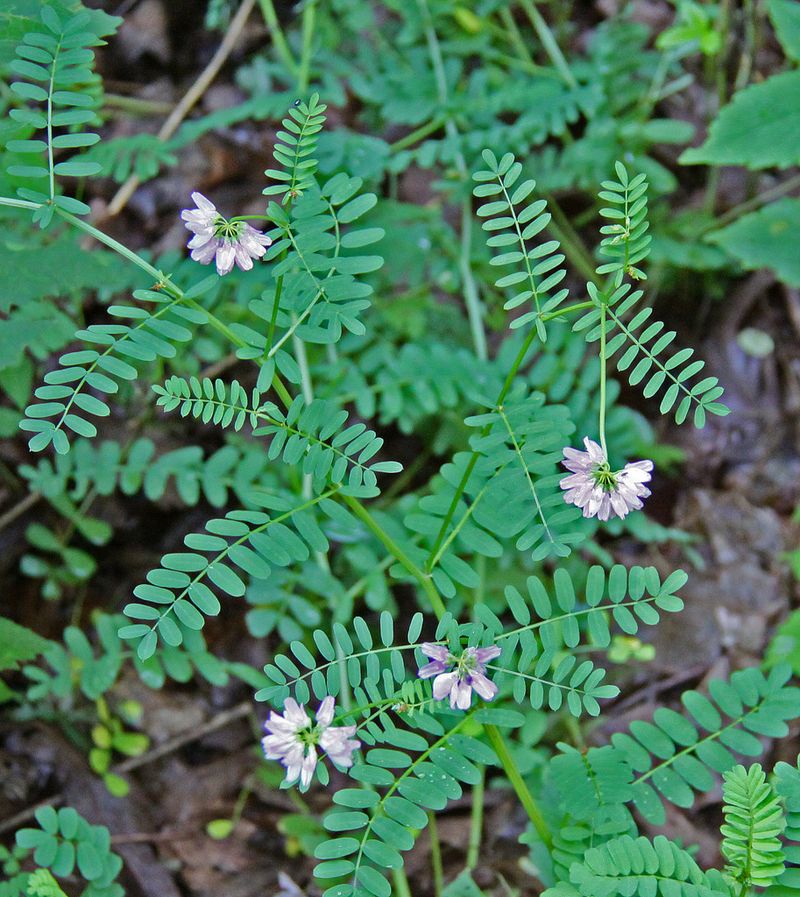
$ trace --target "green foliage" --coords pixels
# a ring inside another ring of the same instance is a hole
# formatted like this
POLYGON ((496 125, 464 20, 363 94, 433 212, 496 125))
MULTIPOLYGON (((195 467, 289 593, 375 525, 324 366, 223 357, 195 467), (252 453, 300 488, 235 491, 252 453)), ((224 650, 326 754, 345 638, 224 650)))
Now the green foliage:
POLYGON ((158 404, 168 411, 179 409, 183 417, 190 415, 225 428, 231 426, 238 432, 247 422, 255 435, 268 438, 270 443, 268 456, 271 461, 279 457, 288 465, 294 466, 302 460, 302 473, 311 477, 316 491, 322 491, 328 482, 340 486, 344 494, 365 497, 378 495, 377 473, 398 473, 403 467, 396 461, 370 461, 381 449, 384 441, 362 423, 346 426, 349 415, 325 400, 315 400, 307 404, 302 396, 297 396, 284 414, 273 402, 263 402, 256 388, 249 394, 236 380, 227 385, 221 380, 189 380, 173 377, 162 386, 152 387, 159 396, 158 404))
POLYGON ((754 668, 734 672, 729 681, 713 680, 709 683, 710 698, 695 691, 684 692, 682 699, 686 714, 679 714, 665 706, 655 711, 652 724, 638 721, 631 724, 629 733, 615 733, 610 741, 636 775, 632 783, 632 800, 639 812, 653 824, 664 824, 663 799, 682 807, 692 806, 695 791, 707 791, 714 783, 712 772, 725 773, 736 765, 732 751, 744 756, 758 756, 764 750, 758 736, 783 737, 788 731, 785 721, 795 714, 798 689, 784 685, 791 674, 787 667, 775 667, 767 677, 754 668))
POLYGON ((619 181, 604 181, 599 195, 600 199, 612 206, 600 209, 601 216, 612 223, 602 226, 600 230, 604 237, 600 246, 600 254, 611 260, 596 268, 599 275, 612 274, 614 288, 619 287, 626 276, 639 281, 647 276, 636 266, 648 256, 651 237, 647 232, 649 228, 647 202, 648 183, 645 175, 641 173, 630 180, 625 166, 618 162, 614 166, 619 181))
POLYGON ((133 175, 141 181, 151 180, 162 168, 174 166, 178 160, 173 144, 159 139, 156 135, 141 133, 116 138, 99 143, 85 153, 86 160, 100 166, 97 173, 101 176, 112 178, 120 184, 133 175))
POLYGON ((722 839, 721 852, 728 862, 726 872, 738 886, 748 889, 752 886, 767 887, 784 873, 784 860, 780 837, 785 825, 781 804, 774 787, 767 783, 765 773, 759 764, 754 764, 747 769, 740 765, 724 773, 723 808, 725 822, 721 828, 722 839))
POLYGON ((173 489, 184 505, 195 506, 202 500, 215 507, 224 507, 234 498, 240 505, 247 505, 254 493, 263 493, 270 488, 269 461, 256 446, 228 444, 208 454, 199 446, 186 446, 159 454, 153 441, 143 436, 126 445, 107 439, 97 444, 85 439, 74 440, 69 454, 39 459, 36 465, 20 465, 19 472, 29 484, 29 488, 56 502, 65 498, 72 502, 82 502, 91 492, 104 497, 119 492, 126 497, 142 493, 151 503, 159 500, 173 489))
POLYGON ((19 664, 32 660, 44 652, 51 643, 27 627, 21 626, 13 621, 4 617, 0 617, 0 671, 4 671, 17 669, 19 664))
MULTIPOLYGON (((96 14, 71 15, 56 1, 20 44, 11 102, 21 128, 67 128, 50 144, 16 133, 4 156, 12 174, 49 182, 49 193, 20 188, 43 226, 55 214, 148 272, 149 288, 133 292, 139 305, 111 305, 107 313, 128 323, 91 323, 75 335, 85 345, 50 364, 84 320, 83 288, 104 304, 121 284, 104 251, 92 257, 54 228, 29 244, 12 228, 0 248, 0 261, 29 269, 0 296, 0 385, 17 409, 26 405, 40 363, 47 371, 22 424, 35 452, 53 445, 57 456, 17 470, 62 521, 29 525, 22 571, 44 579, 43 594, 56 599, 88 582, 97 565, 88 545, 107 545, 113 532, 92 502, 113 496, 221 509, 148 573, 121 616, 96 613, 93 631, 71 626, 42 652, 22 639, 5 657, 29 682, 20 712, 64 720, 113 794, 126 793, 113 759, 146 750, 134 708, 113 700, 126 661, 151 688, 199 675, 218 688, 235 675, 274 706, 337 697, 336 725, 354 725, 361 748, 320 818, 291 814, 279 823, 292 848, 314 853, 327 897, 390 897, 387 873, 397 870, 431 817, 472 787, 480 801, 484 767, 502 765, 536 829, 525 836, 551 897, 731 897, 731 882, 719 871, 704 872, 681 845, 640 836, 637 820, 663 824, 664 800, 686 808, 725 775, 724 851, 737 892, 750 887, 795 888, 798 854, 778 844, 786 802, 788 840, 796 836, 800 771, 780 766, 774 789, 757 765, 746 772, 733 755, 757 756, 797 713, 798 693, 773 651, 768 674, 749 669, 682 696, 683 713, 663 706, 598 747, 549 749, 561 726, 580 744, 579 724, 620 693, 604 666, 641 659, 654 649, 634 637, 681 607, 685 573, 617 564, 617 538, 663 541, 689 538, 637 514, 602 526, 562 500, 562 449, 584 436, 608 438, 611 458, 671 458, 642 417, 618 404, 620 384, 606 379, 606 356, 678 423, 726 414, 719 383, 641 302, 650 244, 649 194, 662 232, 660 261, 674 266, 693 256, 662 234, 670 209, 656 207, 676 178, 649 153, 654 144, 685 142, 692 126, 654 117, 657 106, 692 80, 676 63, 697 44, 712 64, 721 47, 712 7, 681 1, 675 25, 654 46, 645 29, 621 16, 594 29, 585 53, 565 58, 557 42, 569 31, 548 25, 557 5, 481 3, 337 0, 303 5, 301 41, 269 24, 280 60, 258 56, 238 76, 250 99, 185 122, 168 143, 142 134, 101 143, 80 129, 96 120, 102 86, 89 68, 102 24, 96 14), (200 135, 246 120, 275 119, 297 80, 320 90, 291 107, 277 135, 265 217, 272 244, 254 270, 199 282, 197 265, 161 259, 170 277, 73 214, 89 207, 57 194, 56 175, 152 178, 200 135), (500 648, 484 670, 499 692, 457 713, 419 675, 426 639, 446 649, 448 667, 471 648, 500 648), (261 672, 210 653, 202 633, 224 612, 241 612, 253 637, 269 639, 270 661, 261 672), (175 449, 175 420, 148 420, 135 380, 156 377, 157 406, 186 420, 183 427, 219 426, 207 450, 190 441, 175 449), (567 259, 590 279, 588 297, 567 308, 567 259), (547 193, 569 192, 568 208, 584 207, 572 224, 555 203, 536 198, 527 166, 547 193), (380 474, 401 473, 399 462, 383 460, 380 426, 410 468, 381 492, 380 474), (597 277, 580 233, 597 216, 602 223, 597 277), (112 417, 112 407, 127 436, 95 443, 95 417, 112 417), (347 110, 352 126, 327 132, 321 96, 347 110), (420 169, 431 169, 424 209, 405 198, 417 193, 420 169), (17 166, 17 155, 48 153, 48 166, 17 166), (41 327, 56 292, 59 304, 52 328, 41 327), (469 173, 481 149, 483 162, 469 195, 469 173), (488 239, 475 240, 473 213, 488 239), (375 299, 369 334, 364 314, 375 299), (58 155, 87 148, 79 160, 58 155)), ((115 897, 118 866, 105 833, 66 811, 45 810, 18 836, 19 851, 0 854, 12 883, 0 895, 61 894, 59 880, 77 873, 90 882, 85 897, 115 897), (20 872, 30 850, 37 873, 20 872)), ((754 167, 791 164, 791 148, 772 149, 793 120, 794 71, 738 93, 711 128, 708 142, 683 160, 728 159, 754 167)), ((729 254, 755 269, 770 251, 774 269, 794 282, 784 234, 795 225, 784 201, 713 235, 701 265, 712 287, 729 254)), ((791 56, 794 9, 774 0, 769 11, 791 56)), ((479 897, 467 872, 442 892, 447 897, 479 897)), ((211 837, 230 833, 244 798, 231 818, 210 822, 211 837)), ((231 4, 213 2, 206 21, 223 24, 231 4)), ((317 782, 330 786, 329 764, 318 763, 317 782)), ((256 775, 272 787, 278 769, 266 767, 256 775)))
POLYGON ((761 83, 752 85, 736 93, 730 103, 723 108, 710 127, 708 138, 702 146, 686 150, 679 160, 685 164, 742 165, 754 170, 772 167, 786 168, 800 163, 800 142, 786 135, 797 135, 800 122, 800 71, 792 71, 772 76, 761 83))
POLYGON ((129 603, 124 610, 126 616, 145 622, 125 626, 120 632, 120 638, 138 641, 137 654, 143 661, 153 656, 159 640, 174 648, 184 643, 186 630, 201 630, 208 616, 216 616, 222 608, 212 585, 229 597, 241 597, 247 588, 238 571, 261 580, 269 576, 273 566, 284 566, 308 559, 310 551, 327 551, 328 542, 317 521, 314 509, 329 493, 295 506, 284 497, 265 495, 259 504, 277 513, 273 516, 264 511, 235 511, 207 522, 204 533, 188 534, 183 541, 190 552, 169 553, 163 557, 159 568, 148 573, 147 582, 136 587, 133 594, 144 603, 129 603))
MULTIPOLYGON (((303 192, 292 201, 289 210, 271 202, 267 213, 276 227, 270 232, 273 242, 265 257, 267 261, 278 260, 271 270, 277 285, 250 304, 250 310, 266 324, 267 337, 249 330, 238 330, 251 348, 243 357, 261 357, 268 363, 291 336, 313 343, 333 343, 340 339, 343 329, 360 336, 366 331, 358 316, 371 305, 368 298, 374 290, 361 277, 382 267, 383 259, 380 255, 364 255, 360 250, 381 241, 385 232, 379 227, 349 227, 373 208, 378 200, 374 193, 361 192, 362 180, 339 173, 317 187, 316 182, 303 181, 303 192), (276 325, 286 331, 273 341, 276 325)), ((273 372, 268 366, 267 382, 273 372)))
POLYGON ((489 168, 475 172, 472 178, 479 183, 473 190, 475 197, 495 197, 478 208, 478 215, 485 219, 481 227, 491 234, 487 239, 487 245, 505 250, 492 258, 491 264, 500 267, 513 267, 511 271, 495 281, 495 286, 501 290, 524 286, 505 301, 505 310, 517 308, 532 299, 534 308, 512 320, 511 328, 521 327, 534 322, 539 336, 543 341, 547 338, 543 315, 554 310, 569 293, 563 288, 550 295, 566 276, 566 271, 560 266, 565 256, 559 252, 559 241, 549 240, 529 250, 526 242, 541 233, 548 225, 550 217, 544 200, 534 201, 517 211, 517 207, 526 201, 535 188, 535 180, 525 180, 514 189, 522 172, 522 165, 508 152, 498 161, 493 151, 483 150, 483 160, 489 168))
POLYGON ((772 897, 787 897, 792 894, 796 894, 800 888, 800 765, 793 766, 784 762, 778 762, 774 768, 775 776, 774 783, 776 791, 784 801, 785 811, 785 822, 784 839, 793 843, 784 845, 783 851, 787 867, 776 883, 768 889, 767 893, 772 897))
POLYGON ((728 897, 729 892, 721 877, 713 872, 704 873, 689 853, 662 835, 656 836, 652 841, 643 836, 635 837, 625 835, 587 851, 582 862, 573 864, 569 873, 569 885, 562 885, 543 892, 550 897, 571 897, 576 894, 585 897, 612 897, 639 894, 649 897, 705 897, 728 897))
POLYGON ((36 869, 28 878, 26 889, 26 893, 31 897, 68 897, 58 884, 49 870, 45 869, 36 869))
POLYGON ((696 427, 704 427, 707 414, 725 416, 731 410, 719 400, 724 391, 716 377, 710 376, 692 381, 706 366, 703 360, 691 360, 695 350, 686 348, 673 353, 663 361, 661 357, 677 337, 676 331, 666 331, 663 322, 652 319, 653 308, 648 307, 638 310, 628 321, 627 317, 644 296, 642 290, 632 290, 627 282, 608 292, 600 292, 593 284, 588 283, 589 294, 594 308, 582 316, 573 326, 573 330, 586 332, 587 342, 594 343, 601 339, 603 319, 607 320, 607 352, 609 357, 617 355, 617 370, 630 372, 626 375, 631 385, 643 384, 642 392, 647 399, 661 394, 660 413, 667 414, 674 411, 674 420, 681 425, 693 411, 692 419, 696 427))
POLYGON ((768 10, 779 41, 787 57, 800 63, 800 8, 790 0, 769 0, 768 10))
POLYGON ((265 173, 268 178, 280 182, 269 186, 262 192, 268 196, 281 196, 283 205, 289 203, 300 196, 313 185, 316 185, 315 173, 318 163, 314 156, 319 134, 324 126, 326 105, 319 102, 319 95, 315 93, 307 103, 299 99, 289 110, 289 116, 283 119, 282 124, 284 130, 277 132, 277 141, 274 148, 275 160, 283 169, 268 169, 265 173))
POLYGON ((780 624, 768 646, 765 659, 765 666, 770 667, 783 663, 790 665, 794 676, 800 675, 800 611, 794 611, 780 624))
POLYGON ((361 786, 339 790, 334 797, 335 806, 324 818, 323 825, 334 836, 316 847, 315 857, 320 860, 315 869, 317 879, 346 878, 347 883, 334 885, 323 893, 328 897, 356 895, 386 897, 392 892, 380 870, 401 868, 404 862, 402 853, 411 849, 419 833, 428 823, 427 811, 444 809, 450 801, 461 797, 463 784, 474 785, 481 776, 475 761, 484 764, 496 762, 493 752, 480 741, 461 732, 472 718, 479 718, 481 710, 462 715, 448 730, 437 719, 422 712, 401 715, 402 727, 397 726, 387 713, 369 721, 365 741, 372 747, 364 753, 364 760, 353 767, 350 774, 361 786))
POLYGON ((59 455, 68 452, 71 446, 67 430, 81 437, 92 438, 98 433, 95 425, 85 416, 106 417, 111 413, 108 404, 88 390, 93 390, 103 395, 113 395, 119 390, 119 382, 134 380, 138 373, 136 365, 176 356, 175 344, 191 340, 192 332, 186 325, 204 323, 208 318, 193 300, 211 286, 212 276, 187 293, 177 295, 152 289, 134 291, 134 298, 154 304, 155 310, 134 306, 112 306, 107 310, 112 317, 133 319, 133 324, 96 324, 76 333, 77 338, 101 348, 67 353, 59 358, 60 367, 44 375, 46 385, 36 389, 35 395, 40 401, 26 407, 26 419, 19 425, 22 429, 35 434, 29 441, 30 451, 40 451, 52 444, 59 455))
POLYGON ((55 195, 55 177, 80 178, 95 174, 100 170, 96 164, 71 157, 65 161, 55 162, 56 151, 63 149, 71 150, 91 146, 100 139, 97 134, 77 130, 95 119, 95 98, 86 90, 95 80, 92 66, 94 55, 91 47, 104 43, 91 29, 91 16, 85 11, 62 20, 51 6, 41 10, 41 20, 46 29, 26 33, 17 48, 17 58, 9 66, 15 74, 28 80, 12 82, 11 91, 22 100, 35 105, 12 109, 10 117, 23 127, 26 134, 42 132, 42 137, 10 140, 5 146, 8 151, 21 157, 22 163, 8 167, 10 177, 47 183, 39 189, 18 186, 17 193, 23 200, 45 204, 34 212, 34 220, 44 227, 51 222, 55 208, 68 213, 86 214, 90 209, 85 203, 69 196, 55 195), (46 154, 46 167, 41 164, 42 154, 46 154))
MULTIPOLYGON (((125 890, 115 881, 122 867, 122 860, 110 850, 110 836, 107 828, 88 824, 73 808, 67 807, 56 810, 50 806, 42 806, 34 812, 39 828, 23 828, 16 833, 16 843, 18 847, 33 852, 33 859, 36 864, 49 872, 58 879, 68 879, 76 872, 88 883, 80 897, 122 897, 125 890)), ((40 876, 38 880, 41 884, 46 884, 40 876)))
POLYGON ((755 212, 743 216, 731 224, 708 235, 708 240, 724 249, 748 270, 759 270, 765 267, 773 270, 778 278, 791 286, 800 287, 800 262, 798 258, 796 236, 800 227, 800 199, 783 198, 755 212))

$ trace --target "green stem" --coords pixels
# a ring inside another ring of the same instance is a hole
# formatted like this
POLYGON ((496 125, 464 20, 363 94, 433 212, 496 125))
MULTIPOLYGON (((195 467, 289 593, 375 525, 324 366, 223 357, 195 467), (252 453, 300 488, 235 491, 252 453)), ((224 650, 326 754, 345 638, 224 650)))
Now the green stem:
POLYGON ((506 7, 499 10, 509 44, 513 45, 520 59, 531 65, 535 65, 535 61, 531 55, 519 29, 509 8, 506 7))
POLYGON ((393 876, 395 897, 413 897, 404 867, 393 869, 393 876))
POLYGON ((169 103, 144 99, 136 97, 109 93, 105 92, 103 96, 104 108, 113 108, 132 115, 141 115, 145 116, 156 115, 167 115, 172 112, 174 105, 169 103))
POLYGON ((446 609, 430 576, 418 567, 402 548, 377 522, 363 505, 351 496, 343 495, 343 499, 353 512, 369 529, 398 561, 419 583, 429 600, 437 617, 441 618, 445 614, 446 609))
POLYGON ((487 343, 483 325, 481 304, 477 286, 471 270, 472 216, 471 200, 467 197, 462 204, 461 227, 461 246, 459 262, 464 288, 465 299, 476 357, 485 362, 488 357, 487 343))
POLYGON ((0 197, 0 206, 5 206, 13 208, 17 208, 31 210, 35 210, 41 208, 42 204, 40 203, 24 200, 7 197, 0 197))
POLYGON ((292 339, 294 356, 300 370, 302 395, 308 405, 313 401, 313 389, 306 350, 304 342, 298 338, 295 333, 292 339))
POLYGON ((389 149, 390 153, 398 152, 414 144, 440 129, 445 124, 446 118, 443 116, 438 116, 430 121, 420 126, 403 137, 390 144, 389 149))
POLYGON ((298 73, 298 90, 302 94, 307 90, 309 82, 309 73, 311 57, 311 52, 314 29, 316 8, 316 0, 306 0, 302 17, 302 35, 301 58, 298 73))
POLYGON ((572 89, 578 88, 577 82, 552 32, 536 6, 534 0, 519 0, 521 6, 534 28, 550 60, 565 82, 572 89))
POLYGON ((606 407, 607 377, 606 338, 606 306, 604 301, 601 309, 600 330, 600 398, 599 421, 599 434, 601 447, 607 460, 608 456, 606 441, 606 407))
POLYGON ((127 247, 82 219, 63 210, 56 208, 56 213, 74 226, 82 230, 149 274, 157 283, 166 284, 167 280, 164 274, 127 247))
POLYGON ((466 861, 466 870, 472 870, 477 866, 482 835, 485 787, 485 767, 479 766, 480 777, 473 787, 472 794, 472 803, 470 825, 470 831, 466 861))
POLYGON ((276 280, 275 293, 272 311, 264 353, 264 360, 268 359, 273 343, 281 297, 284 279, 284 275, 280 275, 276 280))
POLYGON ((49 180, 49 193, 51 204, 55 196, 55 179, 54 164, 53 141, 53 98, 55 83, 56 70, 58 63, 58 58, 61 48, 63 37, 63 33, 58 42, 50 69, 50 77, 47 100, 46 130, 47 132, 47 149, 49 180))
POLYGON ((570 313, 595 307, 594 303, 590 301, 585 301, 567 306, 550 313, 544 314, 542 316, 542 321, 548 321, 570 313))
POLYGON ((428 825, 431 853, 431 860, 434 883, 434 891, 435 897, 441 897, 444 887, 444 880, 441 847, 436 820, 436 816, 434 812, 428 811, 428 825))
MULTIPOLYGON (((439 556, 439 553, 447 535, 447 531, 451 523, 457 507, 478 460, 479 454, 473 451, 460 482, 454 494, 447 512, 443 520, 427 559, 426 569, 431 572, 439 556)), ((501 406, 526 355, 537 333, 536 328, 531 328, 516 357, 508 373, 495 405, 497 407, 501 406)), ((485 436, 488 432, 488 428, 484 428, 481 435, 485 436)))
POLYGON ((549 848, 552 846, 552 836, 542 813, 535 799, 528 788, 498 728, 493 725, 485 725, 485 730, 509 780, 535 829, 545 846, 549 848))
MULTIPOLYGON (((476 355, 483 360, 488 357, 479 292, 471 268, 471 229, 472 223, 471 200, 466 198, 462 207, 461 248, 459 264, 464 287, 464 296, 476 355)), ((428 5, 426 0, 418 0, 418 5, 423 18, 429 53, 436 80, 438 99, 444 110, 449 106, 449 98, 446 75, 440 46, 428 5)), ((447 116, 444 124, 447 135, 456 149, 454 156, 456 167, 461 178, 466 183, 469 178, 469 173, 465 158, 459 147, 460 135, 453 119, 447 116)))
POLYGON ((259 0, 260 7, 274 46, 278 54, 291 73, 297 74, 298 68, 282 30, 275 11, 272 0, 259 0))

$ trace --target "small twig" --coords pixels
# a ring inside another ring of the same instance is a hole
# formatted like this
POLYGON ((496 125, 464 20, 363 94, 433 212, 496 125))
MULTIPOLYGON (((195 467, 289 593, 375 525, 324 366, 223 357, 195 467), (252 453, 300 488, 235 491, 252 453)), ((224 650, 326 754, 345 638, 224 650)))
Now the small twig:
MULTIPOLYGON (((249 714, 252 710, 251 701, 243 702, 228 710, 221 712, 202 725, 182 732, 140 756, 132 757, 113 767, 112 772, 123 773, 139 768, 178 750, 188 743, 199 739, 249 714)), ((46 800, 39 802, 0 822, 0 834, 15 829, 32 818, 37 810, 46 806, 57 806, 63 802, 64 794, 57 793, 46 800)))
POLYGON ((35 491, 30 493, 0 517, 0 532, 4 529, 20 516, 22 515, 37 503, 42 498, 41 493, 35 491))
MULTIPOLYGON (((217 51, 191 87, 175 107, 158 132, 156 137, 163 142, 167 141, 175 132, 188 113, 199 100, 216 76, 232 51, 255 4, 255 0, 244 0, 230 24, 217 51)), ((116 193, 109 204, 107 212, 109 217, 119 214, 128 202, 140 183, 140 179, 134 174, 129 177, 116 193)))
POLYGON ((145 843, 160 843, 184 840, 196 839, 198 835, 197 828, 185 828, 183 829, 166 829, 160 832, 147 833, 147 832, 124 833, 111 835, 110 842, 113 845, 145 843))
POLYGON ((139 768, 178 750, 185 745, 221 728, 236 720, 247 716, 252 710, 252 703, 248 701, 241 703, 230 709, 222 712, 197 728, 189 729, 179 734, 137 757, 131 757, 115 766, 113 772, 124 773, 139 768))
POLYGON ((48 806, 58 806, 63 800, 63 795, 59 793, 41 802, 31 806, 4 820, 0 821, 0 834, 17 829, 20 826, 30 820, 38 809, 48 806))

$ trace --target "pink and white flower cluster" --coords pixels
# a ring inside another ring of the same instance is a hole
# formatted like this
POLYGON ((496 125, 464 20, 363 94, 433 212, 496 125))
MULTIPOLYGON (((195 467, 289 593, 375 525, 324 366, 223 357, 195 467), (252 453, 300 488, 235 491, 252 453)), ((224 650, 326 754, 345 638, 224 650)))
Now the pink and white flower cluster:
POLYGON ((458 657, 451 654, 447 646, 424 642, 420 647, 422 653, 432 661, 418 669, 418 676, 423 679, 435 677, 432 690, 434 699, 441 700, 448 696, 453 709, 467 710, 471 707, 473 691, 486 701, 492 701, 498 693, 498 686, 485 675, 485 664, 502 653, 497 645, 484 648, 467 647, 458 657))
POLYGON ((253 266, 253 259, 262 257, 271 243, 271 239, 242 220, 224 218, 207 198, 197 191, 190 194, 197 208, 183 210, 180 215, 187 229, 194 234, 188 243, 192 259, 205 265, 215 261, 218 274, 223 276, 229 273, 235 264, 242 270, 250 270, 253 266))
POLYGON ((560 486, 565 491, 564 500, 582 509, 584 517, 597 517, 604 522, 615 515, 624 519, 631 511, 643 508, 643 499, 652 494, 645 484, 650 481, 654 462, 647 460, 627 463, 620 471, 612 471, 605 453, 600 445, 587 437, 584 441, 586 452, 569 447, 564 448, 562 465, 572 474, 561 479, 560 486))
POLYGON ((266 759, 280 761, 286 768, 286 783, 293 783, 299 779, 302 788, 309 787, 318 761, 317 746, 337 766, 347 768, 353 765, 352 753, 360 748, 360 742, 354 738, 356 726, 333 726, 335 704, 333 696, 326 696, 316 712, 316 725, 312 725, 303 705, 290 698, 285 699, 283 715, 272 711, 264 726, 267 735, 261 740, 266 759))

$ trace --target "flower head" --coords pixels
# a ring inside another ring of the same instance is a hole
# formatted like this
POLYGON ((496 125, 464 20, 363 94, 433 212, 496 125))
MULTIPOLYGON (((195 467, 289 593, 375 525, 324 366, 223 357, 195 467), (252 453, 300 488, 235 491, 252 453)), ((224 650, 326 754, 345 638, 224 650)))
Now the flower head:
POLYGON ((422 653, 432 660, 418 670, 418 677, 425 679, 435 676, 433 684, 433 698, 440 701, 449 695, 451 708, 465 710, 470 709, 473 690, 486 701, 493 700, 499 689, 485 674, 485 663, 501 654, 499 646, 482 648, 468 647, 458 656, 451 654, 447 646, 429 643, 424 643, 420 646, 422 653))
POLYGON ((187 229, 193 233, 187 245, 191 252, 191 258, 203 264, 209 264, 215 260, 218 274, 222 276, 230 272, 235 264, 242 270, 250 270, 253 266, 253 259, 262 257, 271 243, 271 239, 242 220, 224 218, 207 198, 197 191, 190 194, 197 208, 181 211, 181 217, 187 229))
POLYGON ((653 467, 652 461, 646 460, 628 463, 620 470, 612 472, 605 453, 600 445, 587 437, 584 441, 586 452, 569 447, 563 449, 564 459, 562 463, 571 474, 560 480, 560 487, 565 490, 564 500, 582 509, 584 517, 597 517, 604 521, 615 515, 623 519, 633 510, 640 510, 643 506, 643 499, 652 494, 645 484, 650 480, 653 467))
POLYGON ((332 726, 335 710, 334 697, 326 696, 316 712, 316 725, 312 725, 303 705, 290 698, 285 699, 283 715, 272 711, 264 726, 267 735, 261 740, 266 759, 279 760, 286 768, 286 782, 291 783, 299 779, 302 787, 306 788, 310 785, 318 759, 317 746, 338 766, 349 767, 353 764, 352 753, 360 747, 360 742, 352 738, 357 726, 332 726))

